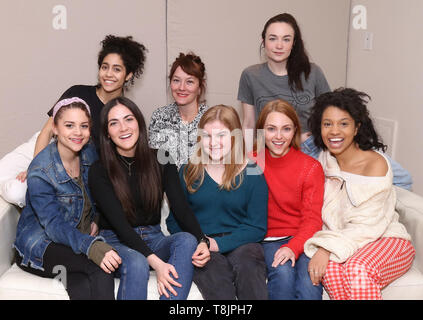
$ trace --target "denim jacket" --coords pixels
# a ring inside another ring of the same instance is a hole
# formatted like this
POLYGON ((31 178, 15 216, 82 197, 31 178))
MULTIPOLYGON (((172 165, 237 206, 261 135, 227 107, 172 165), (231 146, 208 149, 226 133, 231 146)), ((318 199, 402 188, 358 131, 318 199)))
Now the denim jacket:
MULTIPOLYGON (((98 240, 104 240, 100 237, 95 237, 82 233, 76 228, 81 219, 84 204, 83 193, 80 187, 73 179, 69 177, 62 163, 57 147, 57 143, 51 143, 34 158, 29 167, 27 181, 28 188, 26 197, 27 203, 21 214, 17 227, 17 232, 14 246, 22 257, 22 264, 28 266, 29 262, 31 267, 43 270, 43 256, 48 245, 52 242, 68 245, 77 254, 81 253, 87 255, 92 243, 98 240)), ((90 142, 80 151, 80 173, 89 199, 93 203, 88 187, 88 175, 89 167, 98 157, 94 146, 90 142)), ((91 218, 94 218, 95 213, 94 206, 91 211, 91 218)))

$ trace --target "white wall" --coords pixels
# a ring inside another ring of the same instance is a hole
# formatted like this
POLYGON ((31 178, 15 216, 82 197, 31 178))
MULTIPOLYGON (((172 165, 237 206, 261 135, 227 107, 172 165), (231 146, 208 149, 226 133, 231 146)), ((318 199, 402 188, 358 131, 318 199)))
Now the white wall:
MULTIPOLYGON (((368 93, 373 98, 369 106, 371 114, 374 118, 382 118, 395 121, 397 125, 396 135, 393 140, 394 144, 389 145, 394 158, 412 174, 414 181, 413 191, 423 196, 423 172, 421 165, 423 158, 423 103, 423 65, 422 61, 423 53, 423 44, 421 31, 423 30, 423 1, 419 0, 352 0, 352 6, 363 5, 367 10, 367 30, 357 30, 351 27, 350 31, 347 85, 368 93), (363 50, 365 31, 373 33, 373 50, 363 50)), ((389 136, 384 138, 389 142, 389 136)))
POLYGON ((96 0, 49 0, 37 1, 15 0, 1 0, 0 5, 1 72, 0 87, 0 158, 28 139, 41 128, 47 119, 46 113, 67 88, 75 84, 88 84, 92 85, 97 83, 97 55, 100 49, 100 43, 108 33, 123 36, 132 35, 134 39, 144 44, 148 49, 145 72, 128 94, 140 107, 148 120, 155 107, 166 104, 166 0, 110 0, 106 1, 96 0), (53 14, 52 9, 59 3, 67 8, 67 30, 57 30, 53 28, 52 21, 57 14, 53 14))
POLYGON ((312 59, 322 67, 332 87, 344 85, 346 76, 346 61, 349 9, 349 0, 324 0, 314 1, 268 0, 261 2, 254 0, 209 1, 179 0, 111 0, 107 1, 97 0, 45 0, 41 1, 3 0, 0 4, 0 34, 2 41, 2 76, 0 82, 0 158, 41 129, 47 118, 46 113, 62 93, 72 84, 95 84, 97 79, 97 55, 100 48, 100 42, 106 34, 132 35, 134 39, 145 44, 149 51, 144 74, 128 94, 142 109, 148 121, 153 110, 167 103, 167 73, 170 65, 180 51, 193 50, 205 60, 208 77, 208 104, 224 103, 239 107, 236 99, 239 77, 243 68, 249 65, 260 62, 260 34, 266 20, 275 14, 286 11, 296 16, 302 29, 306 45, 312 59), (58 4, 64 5, 67 11, 67 30, 55 30, 51 24, 57 15, 51 11, 58 4))
POLYGON ((201 56, 206 65, 208 77, 208 103, 212 105, 220 103, 230 104, 239 109, 239 104, 236 99, 239 77, 243 68, 260 61, 260 34, 266 20, 277 13, 290 12, 296 17, 302 30, 305 43, 312 60, 322 67, 332 88, 347 85, 369 93, 373 99, 369 106, 373 117, 396 121, 398 130, 390 145, 393 157, 411 172, 415 180, 414 190, 423 196, 423 171, 419 168, 423 157, 422 130, 423 109, 420 105, 423 100, 423 75, 421 30, 423 30, 423 0, 266 0, 262 1, 252 0, 108 0, 45 0, 41 1, 1 0, 0 5, 0 23, 2 74, 0 81, 0 157, 9 152, 40 129, 47 119, 46 112, 65 89, 74 84, 95 84, 97 75, 97 56, 101 41, 106 34, 131 35, 149 49, 144 75, 136 83, 128 95, 138 103, 148 120, 154 109, 167 103, 167 72, 178 53, 192 50, 201 56), (367 29, 374 34, 373 51, 363 50, 363 31, 352 28, 350 21, 350 6, 363 5, 367 8, 367 29), (67 8, 67 30, 53 30, 52 23, 55 16, 51 11, 59 3, 67 8))
POLYGON ((267 0, 263 1, 251 0, 217 0, 209 1, 187 0, 168 0, 168 65, 171 65, 180 52, 193 51, 201 57, 205 64, 208 78, 208 89, 206 97, 209 105, 214 105, 222 103, 232 105, 240 111, 240 105, 237 99, 238 82, 242 71, 247 66, 261 62, 260 52, 261 34, 265 22, 271 17, 279 13, 290 12, 297 20, 301 29, 306 48, 312 60, 322 67, 330 85, 334 88, 345 85, 346 74, 348 27, 350 0, 320 0, 316 1, 304 0, 267 0))

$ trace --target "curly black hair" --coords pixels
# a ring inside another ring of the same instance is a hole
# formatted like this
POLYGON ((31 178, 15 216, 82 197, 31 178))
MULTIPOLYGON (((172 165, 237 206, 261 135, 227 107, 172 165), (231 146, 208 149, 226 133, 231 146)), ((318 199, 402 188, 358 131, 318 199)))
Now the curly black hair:
POLYGON ((127 74, 132 72, 133 76, 129 81, 132 86, 134 83, 134 79, 140 77, 143 72, 147 49, 144 45, 137 42, 133 40, 132 36, 122 37, 111 35, 107 35, 102 42, 101 40, 102 48, 98 55, 98 67, 100 68, 103 61, 105 57, 109 54, 114 53, 119 54, 123 61, 127 74))
POLYGON ((325 151, 327 148, 322 139, 321 132, 321 124, 323 114, 327 107, 334 106, 349 113, 354 120, 355 124, 358 128, 357 133, 354 140, 362 150, 369 150, 373 149, 385 151, 387 146, 382 143, 375 129, 366 105, 371 98, 366 93, 350 88, 342 88, 342 87, 330 92, 324 93, 315 99, 315 105, 311 110, 311 114, 308 120, 308 124, 314 139, 315 145, 325 151))

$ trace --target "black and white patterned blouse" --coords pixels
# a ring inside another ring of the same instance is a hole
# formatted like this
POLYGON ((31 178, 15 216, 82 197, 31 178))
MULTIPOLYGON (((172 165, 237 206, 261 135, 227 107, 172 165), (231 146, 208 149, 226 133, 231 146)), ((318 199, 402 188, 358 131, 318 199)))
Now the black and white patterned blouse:
MULTIPOLYGON (((182 165, 187 163, 189 158, 195 150, 197 138, 197 127, 202 116, 209 107, 205 104, 200 104, 198 113, 194 120, 189 123, 183 121, 181 117, 176 103, 172 103, 172 104, 158 108, 153 113, 150 121, 149 130, 149 144, 151 148, 165 150, 169 152, 172 158, 179 169, 182 165)), ((164 154, 158 153, 158 157, 164 157, 164 154)), ((165 158, 158 160, 161 162, 166 162, 165 158)))

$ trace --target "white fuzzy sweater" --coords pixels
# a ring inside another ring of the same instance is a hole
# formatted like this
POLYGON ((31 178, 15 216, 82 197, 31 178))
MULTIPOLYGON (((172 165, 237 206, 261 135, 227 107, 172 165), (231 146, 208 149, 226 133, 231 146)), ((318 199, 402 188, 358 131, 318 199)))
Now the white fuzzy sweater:
POLYGON ((392 184, 393 174, 388 160, 384 156, 389 168, 387 174, 383 177, 367 177, 342 173, 335 157, 331 156, 329 152, 325 151, 320 154, 319 158, 325 173, 325 185, 324 202, 322 210, 323 229, 314 234, 304 245, 304 253, 311 258, 320 246, 331 252, 330 260, 340 263, 344 262, 363 246, 382 237, 395 237, 410 240, 411 238, 402 224, 398 222, 399 214, 395 211, 396 195, 395 190, 392 184))

